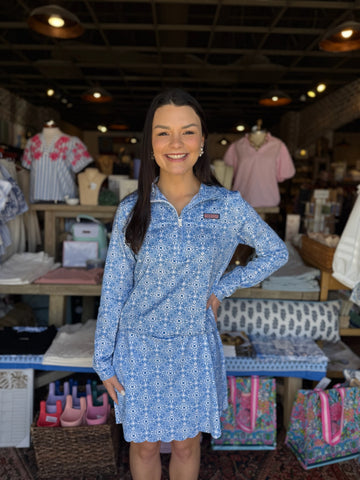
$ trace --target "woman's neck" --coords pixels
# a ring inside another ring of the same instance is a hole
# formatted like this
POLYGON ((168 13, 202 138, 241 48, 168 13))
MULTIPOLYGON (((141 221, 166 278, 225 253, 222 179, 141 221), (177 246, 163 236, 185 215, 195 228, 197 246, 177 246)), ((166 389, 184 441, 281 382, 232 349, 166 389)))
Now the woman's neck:
POLYGON ((194 174, 190 178, 181 176, 176 177, 172 176, 170 177, 161 173, 157 185, 161 192, 176 209, 179 215, 182 210, 200 190, 200 182, 194 174))
POLYGON ((196 194, 199 190, 200 186, 200 182, 195 175, 185 177, 183 176, 169 176, 165 174, 160 174, 159 179, 157 184, 161 192, 166 196, 169 194, 178 196, 191 195, 196 194))

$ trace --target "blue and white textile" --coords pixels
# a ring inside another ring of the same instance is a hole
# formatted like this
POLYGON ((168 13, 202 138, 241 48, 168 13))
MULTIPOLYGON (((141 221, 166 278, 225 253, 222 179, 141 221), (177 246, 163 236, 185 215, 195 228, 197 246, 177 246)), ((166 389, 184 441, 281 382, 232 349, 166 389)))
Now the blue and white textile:
POLYGON ((115 405, 117 422, 123 424, 125 440, 134 442, 183 440, 196 435, 199 431, 211 433, 216 439, 221 435, 220 415, 227 406, 227 389, 223 349, 212 309, 206 309, 207 302, 212 292, 221 300, 239 288, 246 288, 257 284, 287 261, 288 255, 285 244, 242 197, 238 192, 231 192, 221 187, 203 185, 179 216, 174 208, 154 184, 151 199, 151 221, 142 247, 136 256, 125 242, 124 234, 127 222, 136 199, 135 192, 120 203, 115 219, 104 272, 101 301, 99 309, 95 339, 94 367, 101 379, 105 380, 116 374, 126 393, 124 397, 118 394, 119 406, 115 405), (245 266, 238 266, 228 273, 224 273, 239 242, 255 248, 257 256, 245 266))
MULTIPOLYGON (((6 186, 7 195, 0 213, 0 253, 1 261, 6 260, 6 251, 10 256, 12 252, 7 252, 7 248, 13 243, 14 244, 13 249, 16 250, 21 239, 12 237, 9 227, 14 219, 28 210, 28 206, 24 196, 19 186, 12 176, 9 172, 8 168, 12 170, 15 174, 15 165, 4 159, 0 162, 0 179, 10 184, 10 189, 6 186)), ((13 228, 13 234, 17 233, 17 237, 21 237, 22 225, 18 224, 18 228, 13 228)), ((23 250, 20 246, 18 250, 23 250)))

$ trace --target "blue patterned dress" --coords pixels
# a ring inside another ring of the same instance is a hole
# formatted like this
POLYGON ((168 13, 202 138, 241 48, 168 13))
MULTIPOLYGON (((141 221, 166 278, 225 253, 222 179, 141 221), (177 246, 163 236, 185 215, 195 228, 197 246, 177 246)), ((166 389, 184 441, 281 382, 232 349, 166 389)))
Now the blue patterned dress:
POLYGON ((105 380, 116 374, 126 393, 124 397, 119 394, 116 415, 117 422, 122 423, 125 440, 134 442, 183 440, 195 436, 199 432, 209 432, 215 439, 221 435, 220 415, 227 406, 227 388, 223 350, 212 309, 206 307, 208 299, 213 292, 220 300, 231 295, 237 288, 254 286, 284 264, 288 257, 286 246, 276 234, 242 198, 239 192, 230 192, 224 188, 202 184, 198 193, 182 211, 180 216, 154 184, 151 199, 151 221, 140 252, 136 256, 125 242, 124 234, 128 217, 136 200, 136 192, 120 203, 114 222, 105 268, 95 339, 94 367, 101 379, 105 380), (239 242, 255 247, 257 256, 245 266, 240 266, 224 274, 239 242))

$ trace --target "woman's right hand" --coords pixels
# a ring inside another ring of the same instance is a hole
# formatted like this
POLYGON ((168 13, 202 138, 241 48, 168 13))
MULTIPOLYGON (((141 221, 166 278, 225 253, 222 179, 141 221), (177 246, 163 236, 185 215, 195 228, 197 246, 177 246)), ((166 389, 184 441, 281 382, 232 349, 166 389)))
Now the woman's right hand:
POLYGON ((104 385, 108 393, 112 399, 116 404, 118 404, 118 400, 116 391, 118 391, 121 395, 125 396, 125 391, 123 387, 120 383, 115 375, 114 376, 108 379, 103 381, 103 385, 104 385))

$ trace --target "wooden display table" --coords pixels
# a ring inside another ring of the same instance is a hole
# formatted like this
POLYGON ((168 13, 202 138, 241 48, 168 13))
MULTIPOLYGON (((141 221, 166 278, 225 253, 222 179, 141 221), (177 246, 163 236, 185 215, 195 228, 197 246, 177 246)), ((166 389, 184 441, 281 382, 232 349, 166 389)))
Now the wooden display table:
POLYGON ((93 297, 100 296, 101 292, 101 285, 61 284, 27 284, 25 285, 0 285, 0 294, 27 295, 25 294, 36 295, 49 295, 48 325, 60 326, 66 323, 65 312, 66 314, 66 296, 80 296, 93 297))
MULTIPOLYGON (((93 297, 100 296, 101 292, 101 285, 69 284, 32 284, 22 285, 0 285, 0 294, 4 294, 23 295, 27 294, 34 295, 49 295, 49 306, 48 325, 62 326, 65 322, 66 302, 66 296, 78 296, 93 297)), ((318 292, 286 292, 264 290, 260 288, 247 288, 238 290, 231 296, 241 298, 287 299, 290 300, 317 300, 318 292)), ((91 309, 91 303, 87 306, 91 309)))
POLYGON ((44 252, 56 259, 58 249, 59 237, 58 233, 60 232, 59 223, 62 223, 62 231, 64 231, 64 219, 69 218, 76 218, 78 215, 85 214, 107 222, 112 221, 116 212, 117 206, 88 205, 82 205, 70 206, 66 204, 61 204, 40 203, 38 204, 30 204, 30 211, 43 212, 44 214, 44 252))

